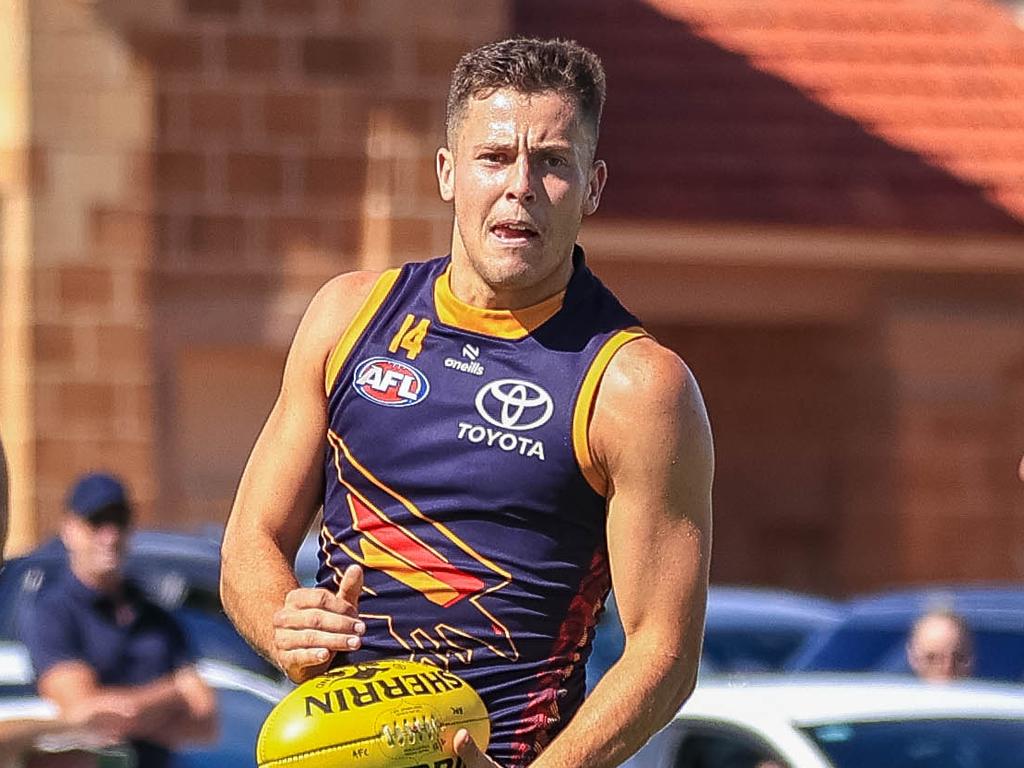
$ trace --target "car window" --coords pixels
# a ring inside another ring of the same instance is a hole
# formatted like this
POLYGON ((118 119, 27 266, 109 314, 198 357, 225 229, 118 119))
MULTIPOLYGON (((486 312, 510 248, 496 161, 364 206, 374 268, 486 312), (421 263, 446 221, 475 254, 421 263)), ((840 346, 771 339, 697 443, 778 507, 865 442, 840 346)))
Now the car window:
POLYGON ((732 729, 718 727, 710 726, 688 727, 683 737, 678 743, 674 760, 671 764, 671 768, 789 768, 763 742, 749 734, 732 729))
MULTIPOLYGON (((906 628, 848 627, 834 633, 804 654, 793 665, 794 669, 802 671, 872 671, 910 674, 905 651, 907 632, 906 628)), ((974 676, 980 678, 1013 681, 1024 681, 1024 630, 973 629, 975 656, 974 676)))
POLYGON ((827 755, 836 768, 860 768, 865 765, 874 768, 1018 768, 1022 765, 1021 746, 1024 742, 1024 720, 990 720, 960 718, 866 723, 834 723, 804 730, 827 755))
POLYGON ((809 632, 800 629, 767 627, 760 630, 749 628, 732 630, 724 629, 715 630, 709 627, 705 634, 703 649, 706 656, 711 659, 717 669, 723 672, 749 672, 781 669, 792 655, 801 647, 809 632))

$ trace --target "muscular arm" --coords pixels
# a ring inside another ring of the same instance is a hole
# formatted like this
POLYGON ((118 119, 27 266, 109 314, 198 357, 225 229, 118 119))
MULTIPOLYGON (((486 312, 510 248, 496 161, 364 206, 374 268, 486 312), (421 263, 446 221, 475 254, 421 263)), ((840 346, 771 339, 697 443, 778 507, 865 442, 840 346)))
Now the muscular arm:
POLYGON ((612 579, 626 640, 622 656, 603 678, 566 729, 537 761, 535 766, 618 766, 670 720, 695 686, 703 632, 711 538, 711 488, 713 472, 713 449, 706 411, 695 379, 680 359, 648 338, 628 344, 613 358, 599 391, 590 433, 593 450, 609 481, 607 532, 612 579), (657 578, 652 578, 652 564, 656 564, 657 578))
POLYGON ((216 734, 216 702, 214 693, 201 679, 193 667, 188 666, 144 685, 132 686, 101 686, 91 666, 79 661, 65 661, 58 663, 43 673, 38 682, 40 694, 56 703, 69 722, 89 727, 118 739, 130 738, 143 739, 173 747, 189 742, 211 741, 216 734))
MULTIPOLYGON (((619 661, 609 670, 569 724, 532 765, 536 768, 613 768, 625 760, 671 719, 695 685, 703 632, 711 537, 712 442, 707 417, 696 382, 681 360, 648 338, 628 343, 613 359, 601 384, 590 430, 592 453, 609 480, 607 529, 612 581, 627 643, 619 661)), ((460 752, 471 768, 484 764, 471 753, 460 752)))
MULTIPOLYGON (((339 624, 332 615, 348 610, 324 590, 300 589, 293 572, 294 557, 314 513, 321 504, 324 481, 323 455, 327 425, 327 402, 324 383, 326 362, 341 333, 348 326, 377 277, 371 273, 353 273, 330 280, 315 296, 299 326, 287 358, 281 391, 246 464, 227 525, 222 548, 221 596, 228 615, 253 647, 298 681, 326 667, 333 653, 344 649, 352 624, 339 624), (281 631, 290 627, 292 631, 283 636, 281 631)), ((357 596, 359 573, 347 573, 342 592, 353 590, 357 596)))

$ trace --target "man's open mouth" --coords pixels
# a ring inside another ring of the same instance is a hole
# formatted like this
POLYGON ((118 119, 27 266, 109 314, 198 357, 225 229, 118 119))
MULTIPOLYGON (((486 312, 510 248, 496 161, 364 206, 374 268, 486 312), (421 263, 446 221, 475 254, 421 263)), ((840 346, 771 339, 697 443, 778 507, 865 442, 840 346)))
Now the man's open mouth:
POLYGON ((531 240, 539 236, 537 230, 527 223, 519 221, 501 221, 491 227, 491 232, 500 240, 508 242, 521 242, 531 240))

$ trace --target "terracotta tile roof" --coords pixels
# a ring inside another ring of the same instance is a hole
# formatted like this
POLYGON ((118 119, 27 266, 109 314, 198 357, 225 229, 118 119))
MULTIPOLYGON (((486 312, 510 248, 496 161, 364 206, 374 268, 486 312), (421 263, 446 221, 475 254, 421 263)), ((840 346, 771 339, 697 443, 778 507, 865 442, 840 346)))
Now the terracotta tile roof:
POLYGON ((613 215, 725 220, 749 219, 782 223, 864 227, 1024 232, 1024 35, 1003 7, 981 0, 648 0, 644 3, 615 0, 518 0, 515 21, 522 32, 561 33, 595 47, 605 60, 611 89, 601 150, 610 156, 612 182, 606 200, 613 215), (644 155, 658 151, 657 165, 645 168, 644 155))

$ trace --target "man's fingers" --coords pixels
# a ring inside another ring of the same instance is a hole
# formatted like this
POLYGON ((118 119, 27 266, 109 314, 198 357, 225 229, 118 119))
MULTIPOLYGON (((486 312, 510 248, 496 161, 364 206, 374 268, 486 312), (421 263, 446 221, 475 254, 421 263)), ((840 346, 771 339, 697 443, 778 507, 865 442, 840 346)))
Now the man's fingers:
POLYGON ((282 609, 273 615, 273 626, 277 629, 305 630, 309 629, 338 634, 349 634, 360 635, 365 632, 365 623, 361 620, 352 616, 339 614, 318 609, 306 609, 302 610, 282 609))
POLYGON ((300 649, 326 649, 334 651, 350 651, 360 648, 361 640, 357 634, 325 632, 309 629, 278 629, 275 633, 275 643, 278 649, 285 651, 300 649))
POLYGON ((339 596, 355 609, 358 610, 358 605, 359 599, 363 585, 363 569, 358 565, 352 564, 344 572, 339 591, 339 596))
POLYGON ((289 592, 285 597, 284 609, 294 609, 298 610, 311 609, 320 609, 340 614, 355 615, 355 604, 346 600, 340 594, 335 594, 325 589, 315 588, 299 588, 289 592))

